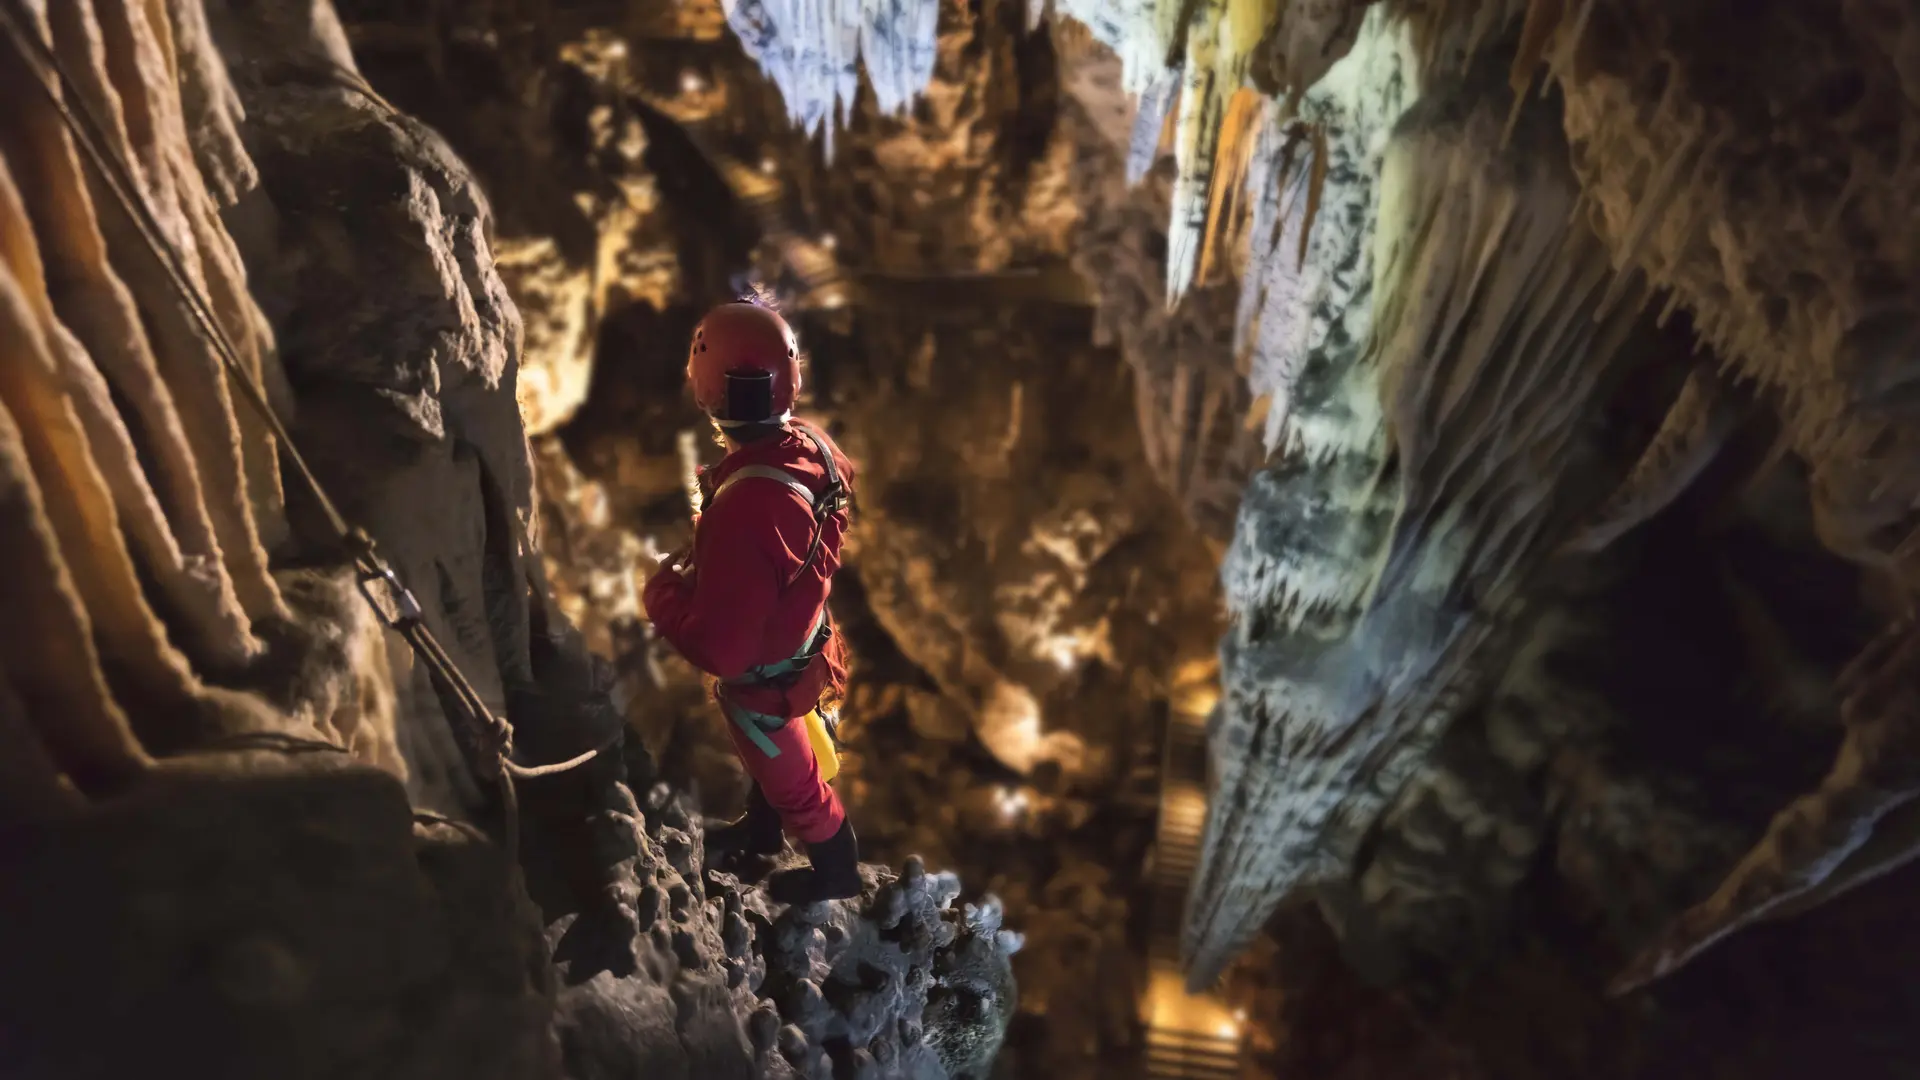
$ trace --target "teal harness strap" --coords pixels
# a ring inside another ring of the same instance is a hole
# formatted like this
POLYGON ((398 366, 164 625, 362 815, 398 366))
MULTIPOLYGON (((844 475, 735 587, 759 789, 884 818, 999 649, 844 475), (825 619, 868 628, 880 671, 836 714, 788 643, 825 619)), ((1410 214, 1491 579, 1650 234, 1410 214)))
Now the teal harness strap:
POLYGON ((722 698, 722 706, 730 721, 740 728, 757 748, 770 759, 778 758, 782 752, 769 740, 767 732, 779 730, 787 724, 788 720, 744 709, 722 698))
MULTIPOLYGON (((821 646, 826 615, 824 608, 798 652, 792 657, 750 669, 739 676, 725 681, 722 686, 741 686, 763 684, 800 671, 810 664, 821 646)), ((745 709, 726 699, 723 693, 721 703, 728 718, 746 734, 750 741, 770 759, 780 757, 780 752, 767 736, 768 732, 777 731, 785 727, 790 720, 745 709)))

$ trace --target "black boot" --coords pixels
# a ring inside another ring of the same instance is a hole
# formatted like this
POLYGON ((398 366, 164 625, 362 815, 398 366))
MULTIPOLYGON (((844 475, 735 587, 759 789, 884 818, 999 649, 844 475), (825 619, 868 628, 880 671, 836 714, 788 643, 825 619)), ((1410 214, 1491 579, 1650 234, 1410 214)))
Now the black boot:
POLYGON ((854 898, 862 893, 862 883, 858 868, 859 858, 857 839, 850 822, 845 820, 839 830, 827 840, 807 845, 811 866, 777 872, 770 877, 767 887, 770 897, 777 902, 788 905, 802 905, 826 900, 854 898))
POLYGON ((705 860, 708 866, 715 866, 733 859, 775 855, 781 851, 785 842, 780 818, 756 783, 750 789, 745 813, 733 822, 707 830, 705 834, 705 860))

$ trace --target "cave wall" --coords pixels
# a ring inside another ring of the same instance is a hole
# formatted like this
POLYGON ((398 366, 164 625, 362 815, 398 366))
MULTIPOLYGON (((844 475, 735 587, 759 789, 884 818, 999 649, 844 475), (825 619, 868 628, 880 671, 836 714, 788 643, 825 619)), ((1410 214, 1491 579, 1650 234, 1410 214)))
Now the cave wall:
MULTIPOLYGON (((1723 6, 1408 4, 1151 7, 1088 4, 1063 9, 1114 50, 1139 118, 1173 117, 1176 182, 1165 270, 1171 287, 1202 278, 1209 244, 1244 243, 1238 337, 1271 460, 1248 481, 1223 574, 1230 609, 1206 863, 1189 912, 1189 957, 1204 984, 1261 933, 1335 941, 1381 1013, 1408 997, 1426 1033, 1378 1054, 1347 1035, 1315 1068, 1403 1069, 1411 1059, 1516 1076, 1547 1069, 1471 1023, 1472 1010, 1516 1010, 1596 1039, 1629 1034, 1645 1057, 1599 1055, 1582 1074, 1760 1068, 1731 1030, 1783 1006, 1735 997, 1703 1046, 1674 1043, 1697 994, 1733 994, 1728 972, 1825 936, 1844 917, 1819 908, 1860 883, 1891 905, 1905 885, 1879 878, 1911 850, 1905 816, 1904 617, 1898 435, 1875 436, 1898 378, 1839 386, 1832 371, 1894 370, 1908 287, 1898 180, 1914 110, 1899 76, 1904 20, 1865 4, 1813 14, 1786 4, 1735 16, 1723 6), (1725 966, 1615 1005, 1605 998, 1670 975, 1711 946, 1731 950, 1725 966), (1249 146, 1236 111, 1251 86, 1268 95, 1249 146), (1183 97, 1171 107, 1157 58, 1172 50, 1183 97), (1774 918, 1793 919, 1753 944, 1727 935, 1774 918), (1245 179, 1252 223, 1219 189, 1245 179), (1738 22, 1739 61, 1708 62, 1738 22), (1870 495, 1840 478, 1884 469, 1870 495), (1527 997, 1525 971, 1562 969, 1527 997)), ((1266 1014, 1304 1045, 1309 1013, 1343 999, 1332 970, 1289 960, 1283 948, 1252 981, 1288 987, 1266 1014)), ((1865 1033, 1899 1026, 1889 1011, 1840 1036, 1819 1019, 1778 1035, 1768 1069, 1789 1076, 1825 1038, 1868 1071, 1887 1068, 1865 1033)), ((1877 957, 1829 970, 1838 986, 1870 985, 1877 957)))
MULTIPOLYGON (((309 163, 381 162, 399 183, 388 227, 359 252, 401 282, 410 268, 447 297, 438 310, 449 375, 487 362, 507 405, 505 449, 518 445, 502 334, 487 335, 452 257, 441 276, 432 243, 453 238, 406 216, 434 198, 430 150, 387 113, 343 87, 274 109, 256 95, 253 126, 240 88, 200 5, 57 4, 9 37, 1 70, 13 108, 4 124, 8 307, 16 316, 5 342, 11 499, 4 520, 19 558, 7 645, 9 753, 7 875, 6 1070, 17 1075, 109 1076, 160 1058, 243 1072, 314 1076, 364 1072, 372 1059, 396 1075, 537 1074, 550 1065, 547 1000, 534 930, 495 845, 414 818, 403 783, 454 797, 417 737, 449 738, 437 705, 420 708, 392 674, 384 631, 358 596, 340 551, 312 541, 313 503, 245 393, 252 382, 284 416, 294 414, 298 377, 313 374, 314 335, 273 305, 250 228, 282 161, 271 152, 298 126, 309 163), (206 326, 195 323, 127 205, 143 205, 238 366, 225 370, 206 326), (96 120, 97 147, 129 168, 126 205, 85 155, 57 105, 96 120), (39 36, 68 78, 56 82, 44 55, 17 47, 39 36)), ((281 78, 328 56, 324 24, 275 27, 281 78)), ((365 281, 318 296, 345 327, 367 314, 365 281)), ((452 641, 463 616, 437 594, 429 618, 452 641)), ((460 658, 501 685, 492 648, 460 658)), ((414 370, 414 417, 432 411, 414 370)), ((478 566, 453 563, 478 599, 478 566)), ((471 236, 483 231, 484 203, 468 209, 471 236)), ((298 208, 311 189, 282 194, 281 210, 298 208)), ((335 221, 349 206, 335 198, 317 216, 335 221)), ((480 526, 477 494, 460 525, 480 526)), ((262 27, 219 21, 222 34, 262 27)))
MULTIPOLYGON (((1681 387, 1668 381, 1661 390, 1628 389, 1626 393, 1653 393, 1649 403, 1656 410, 1660 401, 1670 402, 1662 427, 1628 477, 1617 481, 1611 492, 1603 473, 1567 494, 1574 498, 1585 498, 1593 508, 1588 514, 1597 521, 1568 542, 1570 551, 1589 554, 1621 536, 1677 499, 1690 483, 1703 482, 1724 487, 1728 479, 1702 470, 1720 453, 1723 461, 1756 452, 1746 443, 1768 438, 1763 430, 1755 434, 1754 428, 1777 419, 1784 432, 1782 452, 1794 453, 1812 465, 1811 477, 1822 476, 1817 454, 1809 455, 1805 442, 1796 442, 1791 428, 1800 421, 1799 390, 1779 398, 1770 393, 1763 379, 1758 388, 1759 403, 1755 404, 1752 385, 1719 378, 1711 370, 1695 374, 1681 387), (1604 505, 1597 501, 1600 494, 1608 493, 1604 505)), ((1605 187, 1594 188, 1588 150, 1583 148, 1584 125, 1593 121, 1576 118, 1576 113, 1593 108, 1583 97, 1582 80, 1593 70, 1584 58, 1587 50, 1602 50, 1619 45, 1618 36, 1627 25, 1640 26, 1639 20, 1626 12, 1603 13, 1587 37, 1582 24, 1570 23, 1555 26, 1547 15, 1527 25, 1485 18, 1481 24, 1434 22, 1423 23, 1418 12, 1407 13, 1403 26, 1409 53, 1415 44, 1425 51, 1417 84, 1421 102, 1407 113, 1393 139, 1403 138, 1418 109, 1444 98, 1451 77, 1466 64, 1476 48, 1483 54, 1491 51, 1496 57, 1505 41, 1521 52, 1510 81, 1518 87, 1530 73, 1532 50, 1546 49, 1558 87, 1566 92, 1564 114, 1556 97, 1546 97, 1549 124, 1566 117, 1562 126, 1570 140, 1569 151, 1548 150, 1543 168, 1564 156, 1574 164, 1582 206, 1601 204, 1610 196, 1605 187)), ((1635 969, 1639 974, 1626 976, 1627 983, 1667 968, 1693 948, 1719 933, 1714 926, 1741 922, 1740 903, 1731 899, 1735 881, 1751 882, 1748 904, 1760 903, 1761 895, 1789 895, 1811 883, 1803 874, 1815 851, 1826 847, 1827 841, 1814 840, 1777 846, 1794 827, 1792 819, 1815 820, 1834 811, 1837 802, 1850 797, 1837 795, 1835 788, 1846 784, 1836 776, 1820 785, 1826 793, 1796 807, 1794 813, 1776 823, 1766 838, 1754 835, 1752 818, 1734 831, 1758 841, 1753 859, 1731 879, 1721 896, 1680 924, 1675 931, 1676 937, 1685 941, 1677 953, 1668 952, 1665 959, 1645 961, 1653 967, 1635 969), (1774 885, 1759 884, 1771 877, 1774 885)), ((1660 225, 1664 207, 1646 203, 1632 230, 1600 228, 1598 235, 1610 245, 1605 272, 1616 277, 1599 299, 1604 306, 1620 303, 1623 297, 1629 306, 1648 305, 1640 319, 1654 326, 1640 332, 1649 344, 1628 346, 1644 356, 1679 356, 1676 350, 1659 342, 1662 328, 1676 311, 1686 312, 1701 329, 1701 344, 1714 347, 1731 362, 1745 365, 1745 355, 1739 344, 1714 338, 1712 327, 1719 316, 1689 307, 1689 297, 1683 288, 1646 300, 1632 299, 1646 284, 1666 284, 1657 273, 1645 284, 1621 248, 1623 244, 1639 242, 1649 228, 1660 225)), ((1384 217, 1379 222, 1374 243, 1376 289, 1392 286, 1397 278, 1417 281, 1432 271, 1417 260, 1407 260, 1400 252, 1401 238, 1425 227, 1423 217, 1398 226, 1384 217), (1389 258, 1397 260, 1383 275, 1377 260, 1389 258)), ((1504 104, 1505 88, 1498 86, 1495 72, 1490 72, 1482 90, 1473 93, 1487 100, 1486 108, 1493 114, 1512 114, 1503 137, 1517 143, 1525 134, 1527 109, 1504 104)), ((1321 86, 1338 87, 1341 66, 1353 64, 1366 48, 1370 26, 1387 23, 1385 9, 1372 9, 1351 53, 1331 70, 1321 86)), ((1810 493, 1819 532, 1826 540, 1825 546, 1837 555, 1853 558, 1860 552, 1839 541, 1827 524, 1827 510, 1822 506, 1816 479, 1810 493)), ((1841 617, 1829 627, 1842 650, 1861 647, 1858 626, 1861 617, 1873 618, 1872 612, 1841 617)), ((1402 433, 1405 421, 1395 417, 1395 451, 1402 456, 1399 472, 1405 475, 1407 455, 1417 452, 1423 459, 1436 451, 1402 433)), ((1377 357, 1384 348, 1390 361, 1393 339, 1385 334, 1378 318, 1384 313, 1376 296, 1370 350, 1377 357)), ((1392 570, 1391 561, 1368 585, 1375 593, 1368 603, 1377 610, 1386 607, 1392 570)), ((1376 200, 1383 215, 1391 209, 1394 193, 1385 187, 1392 177, 1391 149, 1378 171, 1383 188, 1376 200)), ((1888 803, 1877 796, 1841 815, 1857 822, 1862 814, 1876 817, 1888 803)), ((1659 185, 1672 183, 1677 191, 1683 188, 1676 174, 1646 177, 1650 193, 1665 193, 1659 185)), ((1472 597, 1471 607, 1484 611, 1498 606, 1498 594, 1481 593, 1472 597)), ((1386 403, 1392 403, 1395 380, 1390 368, 1385 373, 1382 392, 1386 403)), ((1579 576, 1580 570, 1569 568, 1566 560, 1557 560, 1546 573, 1579 576)), ((1776 806, 1791 801, 1795 788, 1785 786, 1775 794, 1776 806)), ((1699 856, 1724 873, 1732 869, 1723 859, 1703 854, 1699 856)), ((1377 892, 1386 885, 1377 872, 1371 887, 1362 876, 1359 888, 1377 892)), ((1403 521, 1415 504, 1404 494, 1396 511, 1403 521)), ((1457 190, 1470 197, 1485 198, 1463 178, 1457 190)), ((1522 253, 1505 247, 1495 271, 1522 253)), ((1338 175, 1329 170, 1326 189, 1339 197, 1338 175)), ((1716 213, 1728 211, 1703 192, 1697 196, 1716 213)), ((1497 671, 1510 661, 1493 660, 1493 652, 1480 665, 1497 671)), ((1308 89, 1301 113, 1310 117, 1314 89, 1308 89)), ((1678 888, 1681 894, 1704 900, 1696 886, 1678 888)), ((1630 461, 1633 450, 1623 447, 1605 451, 1618 459, 1624 453, 1630 461)), ((1714 237, 1713 227, 1702 222, 1688 226, 1714 237)), ((1402 794, 1403 801, 1417 799, 1417 782, 1402 794)), ((1561 257, 1555 269, 1565 273, 1573 260, 1561 257)), ((1248 527, 1259 519, 1243 517, 1242 537, 1249 535, 1248 527)), ((1271 686, 1271 680, 1253 674, 1253 685, 1271 686)), ((1385 818, 1380 826, 1390 834, 1396 826, 1391 818, 1385 818)), ((1389 793, 1400 788, 1400 780, 1391 779, 1384 786, 1389 793)), ((1885 569, 1885 561, 1869 559, 1866 564, 1873 569, 1885 569)), ((1514 414, 1505 410, 1493 414, 1510 423, 1514 414)), ((1488 438, 1483 435, 1476 450, 1487 450, 1488 438)), ((1743 466, 1737 463, 1730 467, 1753 469, 1757 463, 1749 461, 1743 466)), ((1623 107, 1608 114, 1617 117, 1629 115, 1623 107)), ((1315 854, 1324 856, 1327 847, 1316 843, 1315 854)), ((1231 825, 1223 823, 1221 836, 1231 835, 1231 825)), ((1656 19, 1646 24, 1648 29, 1665 25, 1656 19)), ((1793 782, 1806 785, 1811 779, 1802 775, 1793 782)), ((1822 678, 1831 679, 1837 672, 1829 668, 1822 678)), ((1821 835, 1831 838, 1837 834, 1820 829, 1821 835)), ((1736 258, 1731 247, 1722 258, 1736 258)), ((1865 792, 1855 787, 1855 797, 1865 797, 1865 792)), ((1843 841, 1839 850, 1845 852, 1851 844, 1843 841)), ((1229 803, 1222 809, 1231 814, 1234 804, 1229 803)), ((1875 780, 1870 786, 1879 790, 1882 782, 1875 780)), ((1704 850, 1724 851, 1719 844, 1704 850)), ((1345 868, 1336 868, 1336 876, 1345 875, 1345 868)), ((1459 146, 1461 140, 1454 138, 1445 141, 1459 146)), ((1670 88, 1667 99, 1678 100, 1670 88)), ((1677 361, 1682 371, 1687 369, 1684 361, 1677 361)), ((1445 559, 1435 548, 1431 554, 1445 559)), ((1644 414, 1648 406, 1636 406, 1644 414)), ((1444 452, 1444 442, 1435 447, 1444 452)), ((1527 342, 1537 350, 1538 342, 1527 342)), ((1763 36, 1773 31, 1756 31, 1763 36)), ((1434 220, 1448 220, 1443 214, 1434 220)), ((1876 723, 1863 720, 1850 723, 1876 723)), ((1756 761, 1752 767, 1764 768, 1756 761)))

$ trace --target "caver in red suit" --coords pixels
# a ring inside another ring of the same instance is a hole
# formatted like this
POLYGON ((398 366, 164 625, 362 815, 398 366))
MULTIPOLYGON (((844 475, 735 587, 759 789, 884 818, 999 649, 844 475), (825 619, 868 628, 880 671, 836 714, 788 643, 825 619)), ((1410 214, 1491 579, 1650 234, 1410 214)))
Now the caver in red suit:
POLYGON ((664 562, 644 587, 643 603, 659 634, 693 665, 710 675, 736 751, 755 784, 742 819, 708 831, 708 857, 719 862, 736 854, 775 854, 783 847, 782 826, 807 845, 811 866, 775 873, 767 885, 773 898, 790 905, 859 895, 857 839, 836 794, 823 777, 806 721, 825 695, 839 696, 845 688, 844 652, 826 614, 832 576, 839 567, 854 469, 825 433, 790 416, 800 381, 796 336, 776 311, 745 300, 714 308, 695 330, 687 369, 698 402, 725 434, 729 454, 701 478, 706 498, 689 555, 664 562))

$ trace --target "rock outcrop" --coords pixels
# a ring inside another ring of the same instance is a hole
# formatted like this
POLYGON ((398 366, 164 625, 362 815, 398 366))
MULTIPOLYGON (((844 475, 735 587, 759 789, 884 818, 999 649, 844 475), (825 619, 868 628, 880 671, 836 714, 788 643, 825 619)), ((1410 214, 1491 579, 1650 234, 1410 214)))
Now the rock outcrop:
MULTIPOLYGON (((1020 935, 1003 929, 998 900, 953 907, 961 886, 953 874, 929 874, 919 858, 908 859, 899 875, 867 865, 861 898, 787 909, 772 906, 756 884, 774 866, 761 866, 749 880, 703 866, 701 821, 665 783, 652 781, 652 762, 638 749, 628 754, 625 780, 602 779, 600 857, 617 861, 616 905, 580 907, 577 890, 564 888, 569 835, 534 832, 529 872, 534 896, 543 909, 558 983, 553 1028, 566 1076, 586 1080, 636 1075, 828 1078, 839 1076, 985 1080, 1018 1000, 1009 960, 1023 944, 1020 935)), ((570 820, 550 806, 546 820, 570 820)))

